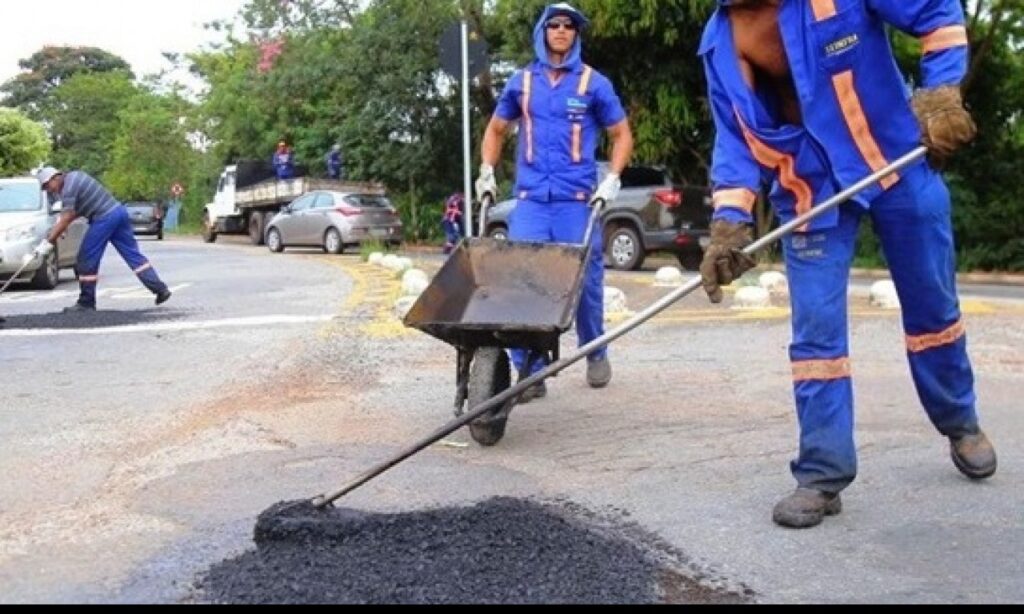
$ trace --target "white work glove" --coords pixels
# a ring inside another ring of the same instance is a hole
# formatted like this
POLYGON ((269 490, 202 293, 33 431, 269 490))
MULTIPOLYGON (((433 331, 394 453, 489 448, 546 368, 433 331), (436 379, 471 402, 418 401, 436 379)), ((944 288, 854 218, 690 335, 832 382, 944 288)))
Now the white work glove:
POLYGON ((593 206, 599 201, 603 201, 604 204, 611 204, 618 198, 622 185, 619 174, 609 173, 602 182, 594 194, 590 204, 593 206))
POLYGON ((54 250, 54 245, 45 239, 33 250, 33 256, 37 258, 44 259, 51 254, 54 250))
POLYGON ((493 166, 486 164, 482 164, 480 168, 479 175, 476 184, 477 200, 482 203, 486 195, 490 195, 492 204, 496 202, 497 190, 497 186, 493 166))

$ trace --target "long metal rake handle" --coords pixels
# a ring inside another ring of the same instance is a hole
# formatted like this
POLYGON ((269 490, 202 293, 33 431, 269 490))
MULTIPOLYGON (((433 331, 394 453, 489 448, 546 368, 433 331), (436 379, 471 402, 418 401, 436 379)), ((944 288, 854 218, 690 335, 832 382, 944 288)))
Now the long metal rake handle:
POLYGON ((0 295, 2 295, 15 281, 24 271, 35 259, 35 257, 29 259, 25 259, 20 267, 4 285, 0 289, 0 295))
MULTIPOLYGON (((334 494, 320 496, 312 500, 313 505, 319 508, 326 507, 452 434, 465 426, 520 395, 529 388, 557 374, 636 329, 702 286, 702 279, 698 277, 658 301, 613 331, 588 344, 571 356, 553 364, 519 383, 446 425, 432 435, 363 474, 334 494)), ((927 153, 927 148, 919 147, 911 152, 824 202, 807 213, 782 226, 753 243, 742 251, 748 255, 753 255, 850 199, 869 187, 921 160, 927 153)))

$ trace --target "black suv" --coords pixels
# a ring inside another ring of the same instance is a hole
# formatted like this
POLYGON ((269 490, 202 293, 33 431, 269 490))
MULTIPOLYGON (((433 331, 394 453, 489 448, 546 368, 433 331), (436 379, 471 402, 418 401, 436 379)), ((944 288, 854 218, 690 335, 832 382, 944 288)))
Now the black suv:
MULTIPOLYGON (((610 267, 620 270, 635 270, 641 267, 648 254, 659 251, 672 252, 686 270, 697 270, 703 258, 703 248, 708 241, 710 220, 713 209, 710 189, 706 187, 674 184, 664 167, 635 165, 627 168, 622 174, 623 188, 618 199, 607 208, 603 215, 606 260, 610 267)), ((508 219, 517 202, 513 199, 500 202, 489 211, 486 229, 487 235, 493 238, 505 239, 508 235, 508 219)), ((607 163, 599 163, 599 174, 602 179, 607 170, 607 163)))

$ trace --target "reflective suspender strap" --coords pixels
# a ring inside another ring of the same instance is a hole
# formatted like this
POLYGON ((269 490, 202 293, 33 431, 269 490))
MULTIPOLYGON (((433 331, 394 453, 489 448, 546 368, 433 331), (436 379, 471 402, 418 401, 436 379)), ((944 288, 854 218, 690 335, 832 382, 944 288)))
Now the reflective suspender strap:
POLYGON ((533 121, 530 111, 530 107, 532 92, 532 86, 533 74, 529 69, 525 69, 524 75, 522 109, 526 134, 526 156, 527 162, 532 164, 534 160, 533 121))

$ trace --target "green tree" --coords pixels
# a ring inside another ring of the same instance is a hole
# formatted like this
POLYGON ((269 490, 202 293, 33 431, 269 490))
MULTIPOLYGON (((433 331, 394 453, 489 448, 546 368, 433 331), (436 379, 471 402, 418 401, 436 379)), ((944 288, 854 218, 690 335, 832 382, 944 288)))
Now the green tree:
POLYGON ((50 155, 50 143, 43 126, 29 119, 17 110, 0 107, 0 176, 12 176, 25 174, 42 163, 50 155))
POLYGON ((17 107, 36 120, 44 119, 50 96, 54 90, 76 74, 119 71, 131 74, 130 66, 125 60, 104 50, 92 47, 47 46, 35 53, 30 58, 19 61, 19 66, 24 72, 0 86, 0 92, 4 106, 17 107))
POLYGON ((81 73, 63 83, 52 93, 52 103, 46 115, 54 145, 53 164, 59 168, 83 170, 100 177, 110 167, 113 144, 119 130, 119 113, 128 106, 139 91, 132 81, 131 75, 123 72, 81 73))
POLYGON ((104 176, 105 182, 121 200, 167 200, 170 188, 175 182, 185 182, 199 162, 199 153, 191 146, 182 117, 182 103, 174 99, 145 93, 137 95, 119 115, 119 128, 113 143, 111 167, 104 176))

